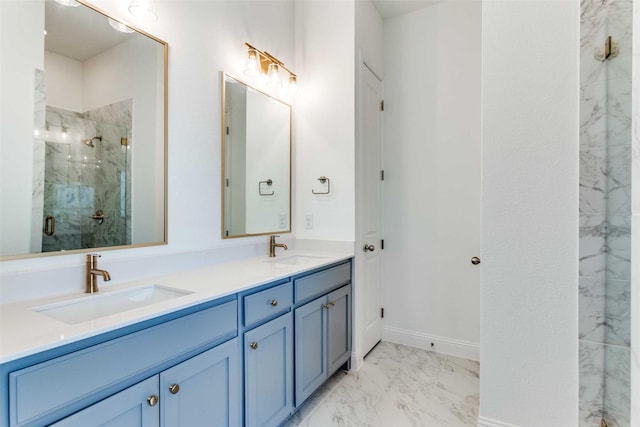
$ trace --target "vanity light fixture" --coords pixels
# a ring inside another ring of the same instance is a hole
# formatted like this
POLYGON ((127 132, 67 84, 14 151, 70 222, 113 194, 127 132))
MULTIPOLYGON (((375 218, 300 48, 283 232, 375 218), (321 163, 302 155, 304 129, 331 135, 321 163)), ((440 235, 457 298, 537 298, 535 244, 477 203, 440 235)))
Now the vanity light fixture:
POLYGON ((282 81, 280 77, 281 69, 289 74, 288 82, 288 90, 290 94, 295 93, 297 88, 297 78, 296 74, 286 67, 283 62, 273 56, 265 51, 261 51, 248 43, 244 43, 248 50, 248 55, 245 67, 244 74, 248 76, 263 76, 267 82, 267 86, 278 87, 282 85, 282 81))
POLYGON ((131 15, 135 17, 149 22, 154 21, 158 20, 156 0, 130 0, 128 9, 131 15))
POLYGON ((72 7, 76 7, 80 6, 80 3, 74 0, 54 0, 58 3, 65 6, 72 7))
POLYGON ((108 18, 109 25, 114 29, 120 32, 125 33, 132 33, 135 31, 123 23, 122 23, 111 18, 108 18))

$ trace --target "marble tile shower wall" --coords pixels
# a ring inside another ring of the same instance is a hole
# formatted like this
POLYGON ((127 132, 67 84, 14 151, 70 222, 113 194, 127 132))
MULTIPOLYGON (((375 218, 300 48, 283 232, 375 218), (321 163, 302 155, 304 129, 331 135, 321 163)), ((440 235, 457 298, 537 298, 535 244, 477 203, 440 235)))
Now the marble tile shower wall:
POLYGON ((47 125, 45 151, 44 215, 54 215, 56 219, 56 231, 54 236, 42 236, 42 251, 124 245, 131 243, 131 211, 130 207, 131 167, 131 154, 128 146, 121 145, 121 137, 131 137, 131 121, 132 102, 128 100, 84 113, 77 113, 47 106, 46 119, 47 125), (94 148, 81 141, 98 135, 103 140, 93 140, 94 148), (90 217, 102 209, 105 221, 98 221, 90 217))
POLYGON ((581 64, 580 195, 579 333, 580 345, 580 417, 582 426, 600 426, 601 418, 605 418, 610 426, 628 426, 630 422, 630 345, 631 197, 631 164, 632 12, 633 4, 631 0, 582 0, 581 5, 581 64), (607 36, 611 36, 619 51, 617 56, 606 61, 596 59, 603 53, 607 36))

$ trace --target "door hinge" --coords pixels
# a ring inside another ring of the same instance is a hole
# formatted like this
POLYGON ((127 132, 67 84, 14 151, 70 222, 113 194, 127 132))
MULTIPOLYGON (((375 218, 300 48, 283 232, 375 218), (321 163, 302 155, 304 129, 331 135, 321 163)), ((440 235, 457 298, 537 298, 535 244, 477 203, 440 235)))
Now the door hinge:
POLYGON ((380 103, 380 110, 383 111, 384 111, 384 100, 381 100, 380 103))
POLYGON ((381 181, 384 181, 385 173, 384 169, 383 171, 382 169, 380 172, 381 181))
POLYGON ((229 187, 229 179, 227 179, 229 178, 225 179, 225 183, 226 187, 229 187))
POLYGON ((384 308, 381 308, 381 318, 384 318, 384 308))
POLYGON ((384 239, 381 240, 381 244, 380 247, 381 245, 381 250, 384 250, 384 239))
POLYGON ((230 130, 228 125, 226 128, 226 135, 229 135, 230 134, 230 130))

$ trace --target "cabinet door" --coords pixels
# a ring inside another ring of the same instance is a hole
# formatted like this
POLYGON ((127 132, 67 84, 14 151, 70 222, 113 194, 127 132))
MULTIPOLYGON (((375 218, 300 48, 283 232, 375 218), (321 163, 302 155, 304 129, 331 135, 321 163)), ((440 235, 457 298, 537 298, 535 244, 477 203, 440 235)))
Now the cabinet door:
POLYGON ((328 295, 327 326, 328 364, 329 362, 328 374, 331 375, 342 366, 345 362, 349 360, 351 351, 351 285, 347 285, 329 294, 328 295))
POLYGON ((241 425, 241 378, 239 338, 235 338, 188 360, 165 371, 160 374, 160 386, 162 403, 161 426, 166 427, 222 426, 231 427, 241 425))
POLYGON ((328 310, 326 306, 327 298, 323 296, 302 306, 295 310, 295 368, 296 406, 302 404, 328 377, 326 319, 328 310))
POLYGON ((159 419, 158 376, 156 375, 97 403, 52 425, 56 427, 97 426, 104 427, 158 427, 159 419), (153 396, 156 400, 148 400, 153 396))
POLYGON ((245 423, 246 427, 261 426, 277 426, 293 411, 293 316, 290 312, 244 334, 245 374, 245 423))

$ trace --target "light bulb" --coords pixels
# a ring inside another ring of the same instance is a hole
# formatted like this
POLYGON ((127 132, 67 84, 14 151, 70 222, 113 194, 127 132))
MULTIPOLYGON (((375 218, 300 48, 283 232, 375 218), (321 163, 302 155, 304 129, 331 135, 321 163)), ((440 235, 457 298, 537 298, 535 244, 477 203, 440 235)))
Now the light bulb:
POLYGON ((259 75, 261 70, 260 69, 260 62, 258 53, 255 49, 249 48, 248 55, 244 71, 245 75, 254 77, 259 75))
POLYGON ((281 85, 281 83, 279 73, 279 68, 278 64, 274 63, 270 63, 268 69, 268 85, 276 87, 281 85))
POLYGON ((76 7, 80 6, 80 3, 74 0, 54 0, 58 3, 65 6, 72 7, 76 7))
POLYGON ((135 31, 126 25, 111 18, 108 18, 109 25, 116 30, 120 32, 127 33, 132 33, 135 31))
POLYGON ((297 83, 297 77, 294 75, 290 75, 289 80, 289 85, 288 90, 290 95, 295 95, 295 92, 296 94, 298 88, 297 83))
POLYGON ((148 21, 156 21, 158 18, 157 12, 157 8, 155 0, 131 0, 129 4, 129 12, 134 16, 143 20, 148 21))

